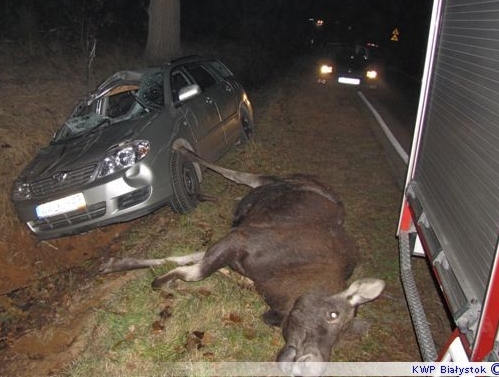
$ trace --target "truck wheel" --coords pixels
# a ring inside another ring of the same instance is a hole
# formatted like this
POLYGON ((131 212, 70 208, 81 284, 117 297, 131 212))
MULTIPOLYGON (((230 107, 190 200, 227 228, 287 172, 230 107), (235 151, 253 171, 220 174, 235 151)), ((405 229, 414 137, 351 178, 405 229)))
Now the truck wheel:
POLYGON ((172 183, 174 194, 170 204, 171 208, 178 213, 186 213, 192 210, 197 206, 199 193, 200 190, 198 177, 193 163, 187 160, 180 154, 174 151, 171 158, 170 172, 171 170, 172 183))

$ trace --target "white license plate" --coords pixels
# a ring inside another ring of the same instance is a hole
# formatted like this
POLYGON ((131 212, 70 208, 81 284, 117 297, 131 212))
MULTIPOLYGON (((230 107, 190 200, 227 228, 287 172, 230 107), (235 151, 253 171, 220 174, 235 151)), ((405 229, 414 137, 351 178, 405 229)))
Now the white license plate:
POLYGON ((70 212, 75 210, 84 209, 86 205, 85 199, 82 193, 72 195, 49 202, 41 204, 36 207, 36 211, 38 218, 44 218, 70 212))
POLYGON ((338 82, 344 84, 355 85, 359 85, 360 83, 360 79, 354 78, 343 77, 339 77, 338 82))

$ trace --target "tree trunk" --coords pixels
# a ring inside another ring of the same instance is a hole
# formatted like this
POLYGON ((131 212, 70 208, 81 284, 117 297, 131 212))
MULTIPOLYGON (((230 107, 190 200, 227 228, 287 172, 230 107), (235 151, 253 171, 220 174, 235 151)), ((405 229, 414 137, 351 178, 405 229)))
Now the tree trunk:
POLYGON ((181 52, 180 29, 180 0, 150 0, 148 11, 149 18, 148 25, 148 34, 146 48, 145 52, 146 58, 154 62, 170 60, 179 56, 181 52))

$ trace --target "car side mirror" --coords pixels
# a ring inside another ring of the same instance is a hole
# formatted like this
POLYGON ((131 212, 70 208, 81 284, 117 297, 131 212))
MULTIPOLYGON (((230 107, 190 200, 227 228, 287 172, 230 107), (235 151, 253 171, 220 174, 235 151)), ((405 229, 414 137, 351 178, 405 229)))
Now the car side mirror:
POLYGON ((201 93, 201 89, 199 85, 195 84, 193 84, 182 88, 179 90, 178 97, 179 101, 182 102, 194 97, 201 93))

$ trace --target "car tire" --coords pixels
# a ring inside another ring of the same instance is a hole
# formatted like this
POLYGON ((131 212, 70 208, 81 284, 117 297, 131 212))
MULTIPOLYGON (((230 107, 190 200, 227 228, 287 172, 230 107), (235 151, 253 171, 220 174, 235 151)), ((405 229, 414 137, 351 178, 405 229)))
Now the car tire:
POLYGON ((241 128, 242 126, 241 144, 243 144, 253 139, 254 135, 254 124, 252 120, 247 111, 243 109, 242 111, 241 109, 241 128))
POLYGON ((170 168, 173 190, 174 193, 169 206, 176 212, 181 214, 189 212, 197 207, 200 188, 199 181, 194 164, 190 161, 186 160, 179 152, 173 152, 171 157, 170 168))

